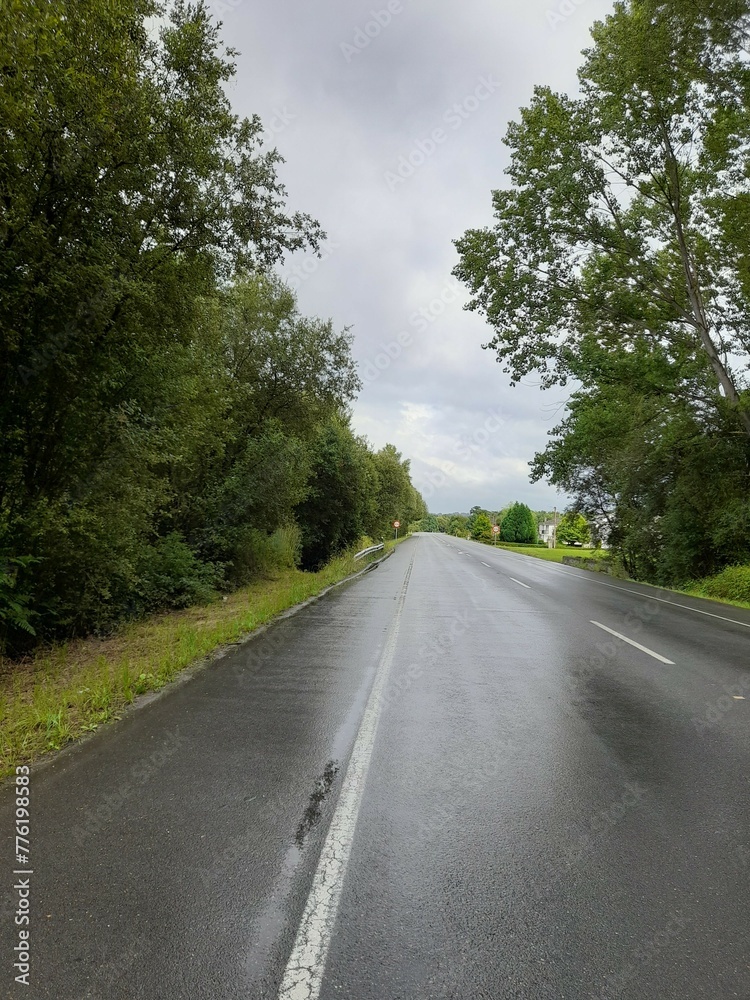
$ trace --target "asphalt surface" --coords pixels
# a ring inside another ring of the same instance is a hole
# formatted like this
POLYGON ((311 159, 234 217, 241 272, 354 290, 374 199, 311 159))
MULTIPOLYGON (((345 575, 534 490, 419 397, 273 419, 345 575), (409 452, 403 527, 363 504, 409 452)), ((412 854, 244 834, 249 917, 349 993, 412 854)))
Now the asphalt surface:
POLYGON ((750 998, 748 879, 749 875, 750 612, 686 598, 442 536, 416 536, 376 569, 276 625, 112 728, 31 774, 31 986, 13 983, 13 805, 7 788, 0 791, 0 826, 5 864, 0 936, 3 959, 0 996, 85 1000, 253 1000, 263 998, 382 1000, 548 998, 552 1000, 750 998), (288 986, 299 970, 310 982, 288 986))

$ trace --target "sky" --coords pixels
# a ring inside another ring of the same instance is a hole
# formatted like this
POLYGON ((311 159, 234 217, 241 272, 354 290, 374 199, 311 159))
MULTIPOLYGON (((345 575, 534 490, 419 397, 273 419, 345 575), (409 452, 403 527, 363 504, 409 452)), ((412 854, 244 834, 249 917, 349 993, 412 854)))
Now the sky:
POLYGON ((503 136, 538 84, 574 93, 581 50, 588 45, 591 25, 611 12, 610 0, 211 0, 226 43, 240 51, 229 97, 237 114, 261 116, 268 140, 287 161, 278 171, 288 190, 290 208, 314 215, 328 235, 321 259, 305 252, 288 258, 280 272, 297 292, 301 311, 353 329, 353 351, 364 386, 353 408, 353 429, 379 448, 390 441, 411 461, 412 477, 432 512, 467 511, 476 504, 494 511, 517 499, 537 510, 564 509, 568 499, 545 482, 530 484, 528 462, 547 445, 549 431, 562 420, 568 389, 540 390, 533 377, 514 388, 492 351, 481 349, 493 334, 481 316, 464 310, 468 291, 450 274, 459 259, 453 243, 465 230, 492 224, 491 191, 506 185, 503 136))

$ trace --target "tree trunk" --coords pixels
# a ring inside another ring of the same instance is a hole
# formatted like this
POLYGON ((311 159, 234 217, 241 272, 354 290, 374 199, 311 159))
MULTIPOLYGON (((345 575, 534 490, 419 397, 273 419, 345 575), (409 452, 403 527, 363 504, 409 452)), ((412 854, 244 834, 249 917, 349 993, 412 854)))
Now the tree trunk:
POLYGON ((741 397, 733 380, 722 360, 711 335, 710 326, 707 319, 698 277, 688 246, 681 215, 681 197, 678 164, 667 135, 665 138, 667 157, 667 174, 671 190, 671 206, 674 218, 678 246, 686 276, 687 288, 692 311, 699 337, 724 394, 735 410, 746 435, 750 438, 750 413, 742 409, 741 397))

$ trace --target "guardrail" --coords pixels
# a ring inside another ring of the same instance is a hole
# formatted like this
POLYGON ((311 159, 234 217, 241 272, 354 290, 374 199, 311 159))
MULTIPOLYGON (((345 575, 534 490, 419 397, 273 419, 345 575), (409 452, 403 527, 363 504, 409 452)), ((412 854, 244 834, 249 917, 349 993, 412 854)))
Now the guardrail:
POLYGON ((384 550, 384 544, 380 543, 379 545, 375 545, 367 548, 355 554, 354 559, 355 561, 363 558, 368 555, 378 551, 384 550))

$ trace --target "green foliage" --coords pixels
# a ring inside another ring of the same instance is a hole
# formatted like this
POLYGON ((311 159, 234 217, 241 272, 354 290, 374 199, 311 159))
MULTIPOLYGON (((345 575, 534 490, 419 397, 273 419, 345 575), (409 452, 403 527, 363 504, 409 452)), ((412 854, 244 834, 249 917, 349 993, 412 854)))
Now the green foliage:
POLYGON ((578 543, 582 545, 588 543, 591 537, 591 533, 589 525, 585 517, 580 512, 569 512, 563 516, 557 528, 557 541, 566 544, 573 544, 578 543))
POLYGON ((500 540, 509 543, 536 543, 538 534, 536 518, 528 506, 520 503, 514 503, 508 510, 501 522, 500 540))
POLYGON ((746 329, 750 290, 746 236, 750 223, 746 162, 750 136, 750 65, 741 49, 744 4, 720 21, 699 13, 699 5, 626 0, 593 29, 593 44, 580 71, 580 96, 573 99, 540 86, 505 139, 511 153, 510 184, 493 195, 495 227, 466 233, 457 244, 461 258, 456 273, 473 291, 472 308, 484 313, 495 331, 491 344, 515 381, 536 370, 546 385, 581 377, 594 360, 605 369, 607 356, 659 346, 671 375, 668 385, 682 398, 732 416, 737 430, 750 436, 750 415, 743 382, 728 365, 727 354, 746 367, 750 352, 746 329), (586 351, 593 342, 601 350, 597 358, 586 351))
POLYGON ((553 440, 534 462, 533 478, 545 477, 573 496, 576 507, 591 518, 608 525, 609 542, 632 577, 666 585, 681 585, 693 578, 710 575, 729 563, 750 558, 750 521, 748 451, 742 435, 731 434, 732 418, 723 421, 694 413, 690 406, 639 393, 625 386, 612 385, 573 394, 566 420, 553 433, 553 440))
POLYGON ((693 593, 719 600, 744 603, 750 605, 750 565, 735 565, 726 567, 723 571, 716 575, 696 582, 691 589, 693 593))
POLYGON ((464 538, 469 534, 469 518, 459 515, 452 515, 449 519, 447 533, 455 537, 464 538))
POLYGON ((409 461, 404 459, 393 445, 388 444, 373 455, 373 462, 377 483, 375 507, 367 534, 375 538, 389 538, 393 533, 393 524, 397 519, 403 526, 427 516, 428 512, 421 495, 412 486, 410 476, 409 461))
POLYGON ((172 532, 141 552, 137 572, 138 582, 134 591, 142 603, 141 610, 146 611, 168 607, 177 608, 186 607, 196 603, 207 602, 211 597, 220 575, 212 565, 201 562, 177 532, 172 532))
POLYGON ((360 388, 347 331, 335 331, 331 321, 301 316, 293 294, 270 270, 289 250, 318 247, 323 233, 309 216, 287 212, 276 151, 264 148, 260 119, 238 119, 227 100, 235 53, 224 49, 205 2, 174 1, 167 10, 149 0, 87 0, 65 5, 9 0, 0 7, 0 116, 5 131, 0 174, 0 550, 7 554, 0 589, 1 636, 13 652, 33 630, 42 638, 108 630, 122 619, 158 607, 179 607, 304 558, 312 565, 352 543, 362 532, 386 532, 389 520, 414 521, 427 513, 410 481, 408 466, 391 446, 376 454, 354 439, 343 416, 360 388), (299 535, 294 511, 310 516, 299 535))
POLYGON ((0 564, 0 651, 5 647, 8 637, 20 632, 33 636, 36 634, 32 622, 39 613, 30 608, 31 596, 18 588, 18 574, 38 561, 31 556, 17 556, 4 559, 0 564))
POLYGON ((746 169, 750 139, 750 64, 747 59, 747 5, 724 0, 707 5, 666 0, 621 0, 609 17, 594 26, 575 98, 540 87, 507 134, 509 183, 493 194, 494 227, 467 232, 458 243, 460 262, 455 272, 472 289, 472 308, 484 314, 494 330, 490 345, 514 380, 538 371, 545 387, 573 379, 582 387, 572 395, 565 420, 533 464, 532 479, 544 477, 574 497, 575 507, 590 519, 597 536, 604 533, 629 575, 669 586, 715 573, 731 562, 750 560, 750 423, 747 316, 750 311, 750 186, 746 169))
POLYGON ((492 522, 486 512, 478 511, 471 521, 470 535, 472 539, 482 541, 488 541, 492 539, 492 522))
POLYGON ((489 512, 478 506, 473 506, 470 511, 468 518, 466 521, 466 532, 473 538, 478 518, 486 518, 491 523, 489 512))

